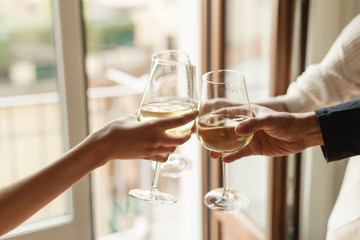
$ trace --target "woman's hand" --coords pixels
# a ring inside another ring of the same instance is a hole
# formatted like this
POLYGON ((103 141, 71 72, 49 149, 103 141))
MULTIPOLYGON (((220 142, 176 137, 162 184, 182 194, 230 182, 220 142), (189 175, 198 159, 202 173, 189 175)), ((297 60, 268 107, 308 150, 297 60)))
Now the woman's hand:
POLYGON ((105 158, 106 162, 113 159, 145 159, 154 160, 162 162, 166 161, 169 154, 175 150, 176 146, 184 143, 190 138, 191 133, 181 136, 177 136, 166 133, 166 130, 181 126, 195 119, 197 115, 197 111, 192 111, 192 112, 179 116, 161 119, 152 120, 141 122, 137 121, 135 114, 117 119, 109 123, 89 136, 88 138, 84 140, 84 144, 91 144, 96 150, 97 154, 102 154, 105 158))

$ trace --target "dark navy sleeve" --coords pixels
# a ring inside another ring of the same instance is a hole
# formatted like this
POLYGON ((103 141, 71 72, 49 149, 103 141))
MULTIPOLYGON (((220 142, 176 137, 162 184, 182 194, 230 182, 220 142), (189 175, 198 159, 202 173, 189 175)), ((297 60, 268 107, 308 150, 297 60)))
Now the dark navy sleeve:
POLYGON ((331 107, 319 109, 315 111, 320 125, 323 137, 324 143, 321 147, 325 158, 328 162, 338 160, 357 155, 360 155, 360 98, 337 105, 331 107))

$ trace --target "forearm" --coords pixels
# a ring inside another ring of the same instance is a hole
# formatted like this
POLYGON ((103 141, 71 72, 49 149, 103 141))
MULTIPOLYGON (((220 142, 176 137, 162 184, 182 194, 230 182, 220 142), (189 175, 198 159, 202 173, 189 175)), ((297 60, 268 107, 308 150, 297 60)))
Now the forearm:
POLYGON ((26 220, 35 213, 70 187, 88 173, 95 167, 95 161, 96 153, 91 152, 91 147, 81 145, 75 148, 41 170, 15 183, 4 188, 0 192, 0 236, 11 230, 26 220))
POLYGON ((275 111, 282 112, 288 112, 288 110, 284 102, 276 98, 270 98, 265 101, 263 101, 255 102, 254 104, 260 105, 271 109, 275 111))

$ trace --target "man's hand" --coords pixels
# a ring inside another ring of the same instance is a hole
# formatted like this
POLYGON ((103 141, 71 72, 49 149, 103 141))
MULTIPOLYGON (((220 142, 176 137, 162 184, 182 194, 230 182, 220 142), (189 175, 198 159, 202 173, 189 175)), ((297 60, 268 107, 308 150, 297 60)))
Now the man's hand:
MULTIPOLYGON (((252 105, 254 117, 240 123, 235 129, 236 133, 240 136, 246 136, 254 133, 254 136, 251 142, 245 147, 237 152, 224 155, 222 159, 225 162, 231 162, 240 158, 252 155, 279 156, 283 156, 288 154, 300 152, 306 148, 317 145, 322 145, 323 141, 320 126, 319 126, 315 112, 301 113, 295 113, 277 112, 267 108, 255 105, 252 105)), ((210 152, 211 157, 215 158, 220 156, 220 154, 215 152, 210 152)))

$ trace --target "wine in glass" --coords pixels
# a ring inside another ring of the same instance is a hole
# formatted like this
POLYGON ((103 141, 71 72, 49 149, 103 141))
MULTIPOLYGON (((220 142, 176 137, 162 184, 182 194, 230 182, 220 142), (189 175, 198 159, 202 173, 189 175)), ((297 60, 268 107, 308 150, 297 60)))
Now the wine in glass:
MULTIPOLYGON (((138 117, 139 121, 146 121, 154 119, 163 118, 181 115, 196 109, 197 107, 197 101, 195 85, 195 79, 196 69, 194 65, 186 64, 180 62, 157 59, 154 63, 143 95, 138 113, 138 117)), ((160 172, 160 167, 161 163, 156 162, 152 184, 150 189, 145 190, 141 189, 133 189, 129 192, 131 196, 143 200, 155 203, 165 204, 176 203, 176 197, 158 190, 158 183, 160 172)), ((165 131, 169 134, 181 135, 190 134, 194 121, 179 127, 165 131)))
MULTIPOLYGON (((222 156, 227 153, 235 152, 246 146, 252 140, 252 135, 246 136, 238 136, 235 132, 235 126, 252 116, 251 107, 248 97, 244 75, 240 72, 229 70, 219 70, 206 73, 202 76, 199 104, 199 114, 196 120, 196 133, 199 140, 202 145, 209 150, 221 153, 222 156)), ((212 190, 205 195, 204 202, 208 208, 222 212, 235 212, 246 207, 249 203, 249 198, 247 194, 238 190, 229 187, 228 174, 228 163, 222 162, 222 166, 223 188, 219 188, 212 190)))
MULTIPOLYGON (((168 160, 160 165, 161 170, 160 173, 161 175, 166 177, 175 178, 179 177, 187 170, 191 168, 192 164, 191 160, 181 153, 175 151, 169 155, 168 160)), ((186 64, 190 64, 190 59, 187 53, 179 50, 170 49, 168 50, 164 50, 153 54, 151 59, 152 59, 151 69, 157 59, 167 60, 171 61, 180 62, 186 64)), ((154 170, 156 166, 156 162, 153 162, 152 166, 154 170)))

